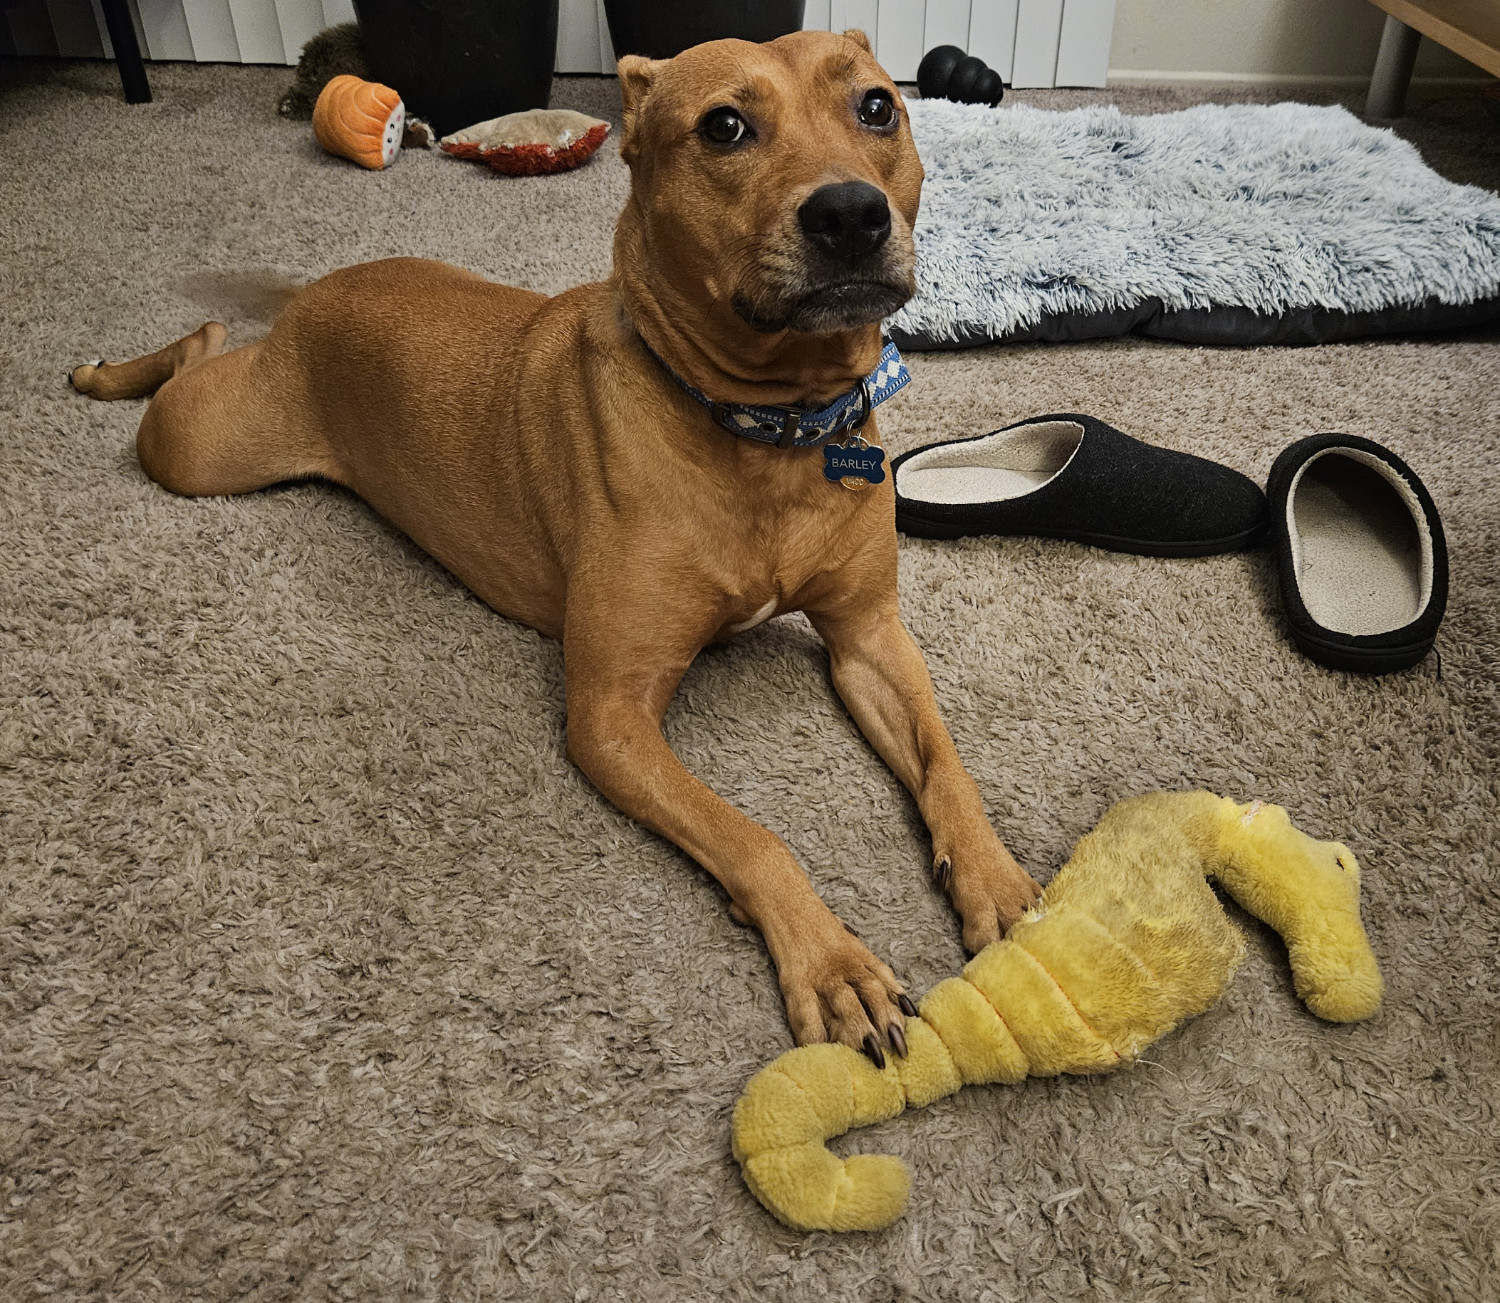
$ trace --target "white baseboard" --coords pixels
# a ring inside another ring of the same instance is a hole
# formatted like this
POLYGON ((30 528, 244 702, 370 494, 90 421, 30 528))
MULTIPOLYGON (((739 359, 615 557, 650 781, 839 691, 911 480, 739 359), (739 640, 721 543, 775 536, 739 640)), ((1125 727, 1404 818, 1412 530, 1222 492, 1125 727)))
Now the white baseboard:
MULTIPOLYGON (((1240 73, 1205 71, 1112 69, 1107 74, 1107 86, 1160 85, 1204 85, 1213 84, 1246 86, 1331 87, 1368 87, 1370 74, 1240 73)), ((1456 90, 1474 88, 1492 83, 1495 78, 1479 77, 1412 77, 1412 89, 1456 90)))

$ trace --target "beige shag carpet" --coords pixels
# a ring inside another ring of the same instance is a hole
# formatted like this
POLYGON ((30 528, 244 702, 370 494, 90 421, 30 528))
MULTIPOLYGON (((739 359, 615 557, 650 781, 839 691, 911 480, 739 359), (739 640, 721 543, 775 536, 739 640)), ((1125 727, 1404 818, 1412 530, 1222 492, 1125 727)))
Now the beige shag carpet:
MULTIPOLYGON (((0 1299, 21 1300, 1221 1300, 1478 1300, 1500 1298, 1500 911, 1496 851, 1500 580, 1500 359, 1494 337, 1466 336, 1294 350, 1217 351, 1133 340, 913 358, 914 384, 881 415, 894 450, 1063 408, 1090 411, 1150 440, 1219 458, 1260 479, 1279 448, 1310 431, 1347 430, 1385 441, 1421 471, 1446 515, 1454 584, 1438 662, 1373 681, 1323 671, 1290 648, 1267 555, 1157 561, 1032 540, 902 543, 903 604, 959 746, 1011 848, 1043 879, 1115 798, 1187 785, 1283 802, 1310 832, 1348 840, 1366 866, 1366 919, 1389 985, 1385 1009, 1368 1025, 1321 1025, 1295 1002, 1278 942, 1252 926, 1251 958, 1225 1000, 1121 1075, 971 1091, 850 1140, 909 1160, 915 1192, 907 1218, 878 1236, 794 1235, 748 1195, 728 1152, 728 1114, 745 1079, 790 1042, 766 954, 703 872, 614 811, 565 761, 559 647, 491 613, 351 496, 310 484, 232 500, 180 501, 144 479, 132 450, 141 404, 95 405, 64 387, 67 365, 144 352, 221 313, 241 340, 264 327, 212 297, 224 272, 313 274, 388 253, 427 254, 547 292, 603 275, 626 178, 613 142, 576 174, 526 180, 411 152, 381 175, 320 154, 306 125, 276 117, 285 70, 154 66, 155 104, 127 109, 107 64, 9 64, 0 110, 0 1299)), ((820 646, 803 620, 784 617, 699 658, 666 725, 692 770, 789 840, 832 905, 919 993, 962 964, 955 919, 925 877, 926 843, 911 803, 859 736, 831 691, 820 646)), ((1450 178, 1500 187, 1495 131, 1474 98, 1421 109, 1400 126, 1450 178)), ((1135 92, 1017 96, 1058 107, 1112 98, 1133 112, 1211 97, 1135 92)), ((553 103, 618 116, 611 81, 563 80, 553 103)))

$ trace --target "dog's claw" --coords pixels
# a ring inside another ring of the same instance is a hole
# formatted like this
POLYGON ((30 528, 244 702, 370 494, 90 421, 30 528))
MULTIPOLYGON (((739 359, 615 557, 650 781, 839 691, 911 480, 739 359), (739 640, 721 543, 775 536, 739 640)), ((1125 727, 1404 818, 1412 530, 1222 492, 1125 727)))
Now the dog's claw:
POLYGON ((951 892, 953 881, 953 866, 951 857, 945 854, 939 857, 933 865, 933 876, 940 889, 946 893, 951 892))
POLYGON ((902 1028, 893 1022, 888 1029, 888 1038, 895 1053, 900 1057, 905 1058, 907 1054, 907 1046, 902 1028))
POLYGON ((824 906, 814 926, 773 949, 780 983, 794 1037, 800 1045, 835 1042, 867 1055, 877 1067, 885 1063, 886 1027, 903 1024, 897 1000, 901 987, 894 974, 842 925, 824 906))
MULTIPOLYGON (((905 993, 900 993, 896 998, 897 1003, 903 1014, 909 1017, 919 1017, 917 1008, 911 1000, 905 993)), ((902 1053, 906 1053, 903 1048, 902 1053)))

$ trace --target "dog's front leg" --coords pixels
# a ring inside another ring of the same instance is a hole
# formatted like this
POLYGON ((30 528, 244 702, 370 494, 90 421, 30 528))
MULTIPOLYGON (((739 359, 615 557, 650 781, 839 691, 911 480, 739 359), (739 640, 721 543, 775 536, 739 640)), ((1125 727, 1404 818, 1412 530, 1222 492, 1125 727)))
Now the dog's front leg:
POLYGON ((736 919, 759 927, 774 962, 792 1030, 799 1045, 834 1040, 862 1050, 882 1066, 886 1045, 904 1054, 903 1012, 916 1012, 889 968, 868 950, 826 906, 782 839, 739 812, 688 772, 663 738, 660 726, 666 708, 699 643, 686 639, 675 649, 658 610, 637 623, 650 637, 622 635, 618 619, 607 629, 572 617, 576 605, 570 594, 568 627, 564 637, 568 755, 612 803, 635 820, 675 843, 707 869, 728 892, 736 919))
POLYGON ((871 604, 849 602, 832 611, 807 612, 829 649, 835 688, 869 741, 915 798, 931 834, 935 877, 948 893, 962 921, 964 945, 972 952, 999 938, 1040 895, 1040 888, 1016 863, 988 823, 978 788, 964 767, 940 717, 925 662, 891 601, 871 604))

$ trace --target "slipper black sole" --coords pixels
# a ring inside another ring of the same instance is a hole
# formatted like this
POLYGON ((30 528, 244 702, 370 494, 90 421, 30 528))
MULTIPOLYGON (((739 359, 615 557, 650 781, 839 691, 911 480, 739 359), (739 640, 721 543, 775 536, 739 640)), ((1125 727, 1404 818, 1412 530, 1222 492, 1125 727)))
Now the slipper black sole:
POLYGON ((1303 655, 1331 669, 1364 674, 1379 675, 1403 671, 1420 663, 1434 648, 1435 638, 1403 646, 1380 648, 1363 648, 1319 638, 1293 625, 1291 631, 1294 644, 1303 655))
MULTIPOLYGON (((1012 534, 988 534, 994 537, 1035 537, 1077 542, 1107 550, 1135 555, 1171 558, 1186 558, 1216 555, 1245 550, 1255 546, 1265 536, 1268 526, 1263 522, 1251 528, 1227 537, 1198 540, 1155 541, 1075 530, 1059 531, 1038 527, 1012 534)), ((897 510, 896 517, 897 530, 911 537, 949 541, 974 535, 969 529, 941 522, 931 521, 897 510)))

